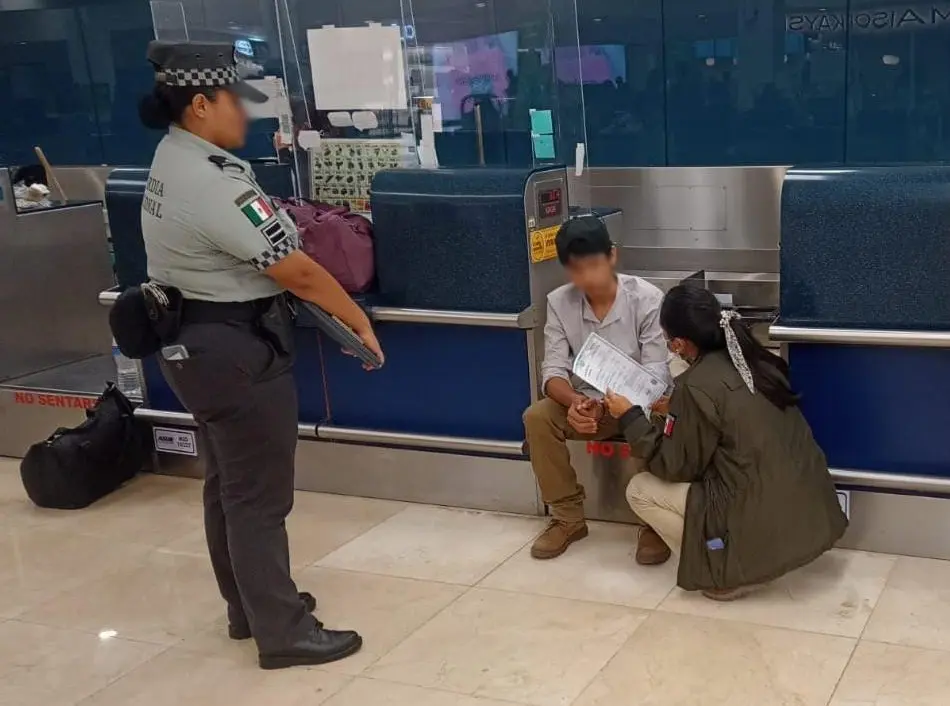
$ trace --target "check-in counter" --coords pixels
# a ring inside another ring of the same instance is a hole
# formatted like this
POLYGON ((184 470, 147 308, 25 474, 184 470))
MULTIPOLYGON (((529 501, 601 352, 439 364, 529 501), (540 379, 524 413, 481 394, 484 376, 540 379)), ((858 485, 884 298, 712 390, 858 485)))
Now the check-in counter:
POLYGON ((946 235, 950 217, 950 168, 930 166, 803 170, 791 170, 785 180, 782 205, 781 315, 770 335, 785 346, 795 386, 802 395, 802 407, 840 485, 852 488, 851 527, 846 539, 850 545, 950 559, 950 518, 944 498, 950 495, 950 451, 945 430, 950 422, 950 319, 950 250, 946 235))
MULTIPOLYGON (((309 489, 531 513, 543 512, 523 444, 522 412, 537 396, 538 363, 546 295, 563 277, 553 249, 553 235, 568 214, 567 174, 563 166, 543 169, 399 170, 378 173, 373 185, 373 211, 378 285, 361 300, 373 316, 388 362, 382 370, 368 374, 321 335, 304 314, 298 319, 296 332, 300 435, 305 441, 298 449, 298 487, 309 489)), ((138 217, 146 170, 117 169, 110 177, 106 192, 120 281, 126 287, 145 279, 145 263, 138 217)), ((154 360, 144 362, 146 402, 138 413, 160 430, 189 434, 192 423, 166 385, 154 360)), ((197 475, 201 469, 201 448, 193 458, 159 449, 157 466, 164 471, 197 475)), ((106 304, 116 296, 115 290, 101 295, 106 304)))
POLYGON ((8 168, 0 168, 0 330, 3 342, 0 346, 0 456, 21 456, 30 445, 45 438, 58 427, 78 425, 85 417, 84 412, 102 391, 106 382, 115 378, 106 313, 95 304, 96 293, 114 283, 101 201, 70 201, 27 210, 17 209, 8 168))

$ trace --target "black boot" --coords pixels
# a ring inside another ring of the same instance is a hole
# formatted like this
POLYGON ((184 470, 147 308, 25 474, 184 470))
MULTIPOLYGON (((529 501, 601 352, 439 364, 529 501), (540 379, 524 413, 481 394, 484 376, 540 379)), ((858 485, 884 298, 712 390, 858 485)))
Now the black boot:
MULTIPOLYGON (((252 634, 249 626, 246 621, 238 624, 229 624, 228 629, 228 633, 231 640, 246 640, 251 638, 252 634)), ((313 613, 316 609, 316 601, 313 595, 307 592, 302 592, 298 594, 308 613, 313 613)))
POLYGON ((259 664, 262 669, 272 670, 298 666, 308 666, 324 664, 342 659, 358 652, 362 645, 362 638, 354 631, 325 630, 320 622, 315 626, 307 637, 285 648, 259 654, 259 664))

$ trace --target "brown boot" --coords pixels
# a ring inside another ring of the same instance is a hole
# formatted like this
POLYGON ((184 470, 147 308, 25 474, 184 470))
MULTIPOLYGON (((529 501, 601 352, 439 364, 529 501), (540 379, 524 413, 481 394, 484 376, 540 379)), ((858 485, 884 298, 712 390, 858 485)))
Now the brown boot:
POLYGON ((552 519, 547 527, 537 538, 531 548, 531 556, 536 559, 552 559, 564 553, 571 544, 588 536, 588 526, 583 520, 575 522, 567 522, 556 519, 552 519))
POLYGON ((671 557, 671 550, 657 533, 650 526, 643 526, 640 531, 636 554, 636 562, 641 565, 657 565, 665 563, 671 557))

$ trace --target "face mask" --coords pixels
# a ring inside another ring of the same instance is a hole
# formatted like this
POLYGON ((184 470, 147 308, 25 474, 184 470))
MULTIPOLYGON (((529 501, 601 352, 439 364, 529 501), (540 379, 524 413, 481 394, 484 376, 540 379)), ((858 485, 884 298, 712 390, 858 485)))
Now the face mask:
POLYGON ((670 370, 673 377, 676 377, 682 373, 690 367, 690 363, 680 355, 676 353, 671 353, 670 366, 670 370))

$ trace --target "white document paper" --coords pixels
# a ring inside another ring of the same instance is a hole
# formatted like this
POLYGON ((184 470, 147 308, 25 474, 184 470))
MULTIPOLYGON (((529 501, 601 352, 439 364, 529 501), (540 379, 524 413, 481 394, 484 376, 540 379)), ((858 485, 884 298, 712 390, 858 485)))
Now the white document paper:
POLYGON ((307 36, 316 106, 320 110, 408 110, 403 44, 399 27, 376 25, 363 27, 327 27, 308 29, 307 36))
POLYGON ((364 131, 378 128, 378 120, 376 114, 370 111, 354 111, 351 117, 353 126, 359 130, 364 131))
POLYGON ((331 125, 335 127, 349 127, 353 126, 352 115, 347 111, 336 111, 328 113, 327 118, 331 125))
POLYGON ((260 105, 246 100, 245 106, 250 118, 254 119, 271 118, 278 118, 280 140, 281 144, 289 146, 293 144, 293 125, 291 108, 285 85, 282 79, 278 77, 269 76, 264 78, 254 79, 248 79, 247 83, 264 93, 268 100, 260 105))
POLYGON ((298 143, 301 148, 309 150, 319 149, 321 146, 321 133, 316 130, 302 130, 298 135, 298 143))
POLYGON ((667 389, 667 381, 651 372, 605 339, 595 333, 590 335, 576 356, 573 365, 573 373, 600 392, 605 393, 609 390, 628 399, 635 406, 641 407, 646 414, 667 389))

